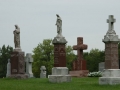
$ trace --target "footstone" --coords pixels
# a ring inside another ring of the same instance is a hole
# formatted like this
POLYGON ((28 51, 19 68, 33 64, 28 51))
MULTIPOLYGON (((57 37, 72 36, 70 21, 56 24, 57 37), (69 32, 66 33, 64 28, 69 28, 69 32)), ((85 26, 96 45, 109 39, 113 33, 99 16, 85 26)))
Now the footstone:
POLYGON ((58 82, 56 83, 66 82, 70 82, 71 80, 71 75, 68 74, 68 68, 66 67, 53 67, 52 70, 52 75, 48 75, 48 78, 50 82, 54 83, 58 82))
POLYGON ((9 77, 11 74, 11 66, 10 59, 8 59, 7 68, 7 72, 6 77, 9 77))
POLYGON ((26 61, 25 59, 26 63, 26 73, 30 79, 31 78, 33 77, 32 69, 32 65, 33 59, 31 53, 27 53, 26 56, 26 61))
POLYGON ((41 66, 40 71, 41 69, 40 78, 46 78, 46 67, 45 66, 41 66))

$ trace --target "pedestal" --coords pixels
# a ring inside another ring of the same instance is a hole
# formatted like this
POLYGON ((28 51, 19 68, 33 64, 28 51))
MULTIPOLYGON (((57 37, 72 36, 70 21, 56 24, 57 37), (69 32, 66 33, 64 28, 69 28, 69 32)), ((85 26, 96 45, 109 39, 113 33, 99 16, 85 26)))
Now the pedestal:
POLYGON ((120 84, 120 69, 104 69, 103 74, 103 76, 99 78, 99 84, 101 85, 108 84, 113 85, 120 84))
POLYGON ((10 63, 11 61, 11 76, 9 77, 14 78, 20 79, 24 78, 28 78, 28 77, 25 73, 25 63, 24 56, 24 52, 20 51, 21 52, 15 51, 14 50, 11 54, 10 63))
POLYGON ((73 77, 87 77, 87 75, 89 72, 89 70, 78 70, 74 71, 69 71, 69 74, 73 77))
POLYGON ((58 82, 56 83, 66 82, 70 82, 71 80, 71 75, 68 75, 68 68, 66 67, 53 67, 52 70, 52 75, 48 75, 48 78, 50 82, 54 83, 58 82))

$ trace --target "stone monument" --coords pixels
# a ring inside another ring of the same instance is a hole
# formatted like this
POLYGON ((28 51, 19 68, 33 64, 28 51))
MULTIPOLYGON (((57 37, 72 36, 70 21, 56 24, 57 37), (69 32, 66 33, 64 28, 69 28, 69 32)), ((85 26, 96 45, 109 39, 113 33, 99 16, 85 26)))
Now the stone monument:
POLYGON ((33 77, 32 69, 32 65, 33 59, 31 53, 27 53, 26 56, 26 61, 25 59, 26 63, 26 73, 30 79, 31 78, 33 77))
POLYGON ((7 68, 7 72, 6 77, 9 77, 11 74, 11 66, 10 59, 8 59, 7 68))
POLYGON ((13 52, 12 51, 10 59, 11 67, 11 76, 9 77, 14 78, 20 79, 29 77, 25 74, 25 66, 24 53, 21 49, 20 44, 20 29, 17 24, 16 26, 15 24, 15 30, 13 32, 14 36, 14 40, 15 48, 13 52))
POLYGON ((41 66, 40 71, 41 69, 40 78, 46 78, 46 67, 45 66, 41 66))
POLYGON ((87 76, 87 75, 89 72, 86 67, 86 60, 83 59, 83 50, 87 49, 87 45, 85 44, 83 44, 83 37, 78 37, 77 40, 77 45, 75 45, 73 46, 73 50, 77 50, 77 57, 78 55, 77 60, 76 59, 73 63, 73 71, 70 71, 70 75, 73 76, 79 77, 83 77, 87 76))
POLYGON ((103 41, 105 44, 105 68, 103 72, 103 76, 99 78, 99 83, 100 85, 107 84, 113 85, 116 84, 120 84, 120 71, 119 67, 118 54, 118 42, 120 42, 120 40, 116 34, 114 30, 114 22, 117 20, 115 20, 113 15, 109 15, 109 19, 107 21, 109 24, 109 28, 105 36, 104 37, 103 41))
POLYGON ((56 17, 57 15, 57 22, 56 20, 57 29, 57 33, 58 33, 56 37, 54 38, 52 43, 54 44, 54 67, 52 69, 52 75, 48 75, 49 81, 52 82, 59 82, 57 83, 62 82, 70 82, 71 81, 71 77, 68 73, 68 68, 66 66, 66 57, 65 44, 67 43, 66 39, 62 36, 62 19, 61 18, 57 13, 56 17))

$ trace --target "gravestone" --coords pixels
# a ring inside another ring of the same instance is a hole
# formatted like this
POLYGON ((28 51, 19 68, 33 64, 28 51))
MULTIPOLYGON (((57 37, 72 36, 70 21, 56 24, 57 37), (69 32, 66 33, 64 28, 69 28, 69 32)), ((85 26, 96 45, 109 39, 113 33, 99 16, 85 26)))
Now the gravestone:
POLYGON ((13 31, 14 35, 14 39, 15 47, 14 51, 12 52, 10 57, 11 69, 11 75, 8 77, 20 79, 27 78, 28 77, 25 73, 25 63, 24 56, 25 58, 24 53, 21 49, 20 44, 20 29, 17 24, 16 26, 15 24, 16 29, 13 31))
POLYGON ((11 66, 10 59, 8 59, 7 68, 7 72, 6 77, 9 77, 11 74, 11 66))
POLYGON ((105 68, 105 62, 100 62, 99 65, 99 71, 103 72, 103 71, 105 68))
POLYGON ((57 13, 56 17, 57 15, 57 22, 56 20, 57 29, 57 33, 58 33, 56 37, 54 38, 52 42, 54 45, 54 67, 52 69, 52 75, 48 75, 48 77, 49 81, 54 83, 57 82, 57 83, 64 82, 70 82, 71 81, 71 77, 72 76, 68 75, 68 68, 66 66, 66 57, 65 44, 67 43, 66 39, 62 36, 62 19, 61 18, 57 13))
POLYGON ((103 85, 104 84, 108 84, 112 85, 116 84, 120 84, 120 71, 119 67, 118 54, 118 42, 120 42, 120 40, 116 34, 114 30, 114 25, 113 25, 116 20, 115 20, 113 15, 109 15, 109 19, 107 21, 109 24, 109 28, 105 36, 104 37, 103 41, 105 44, 105 69, 104 69, 102 77, 99 78, 99 84, 103 85))
POLYGON ((40 71, 41 69, 40 78, 46 78, 46 67, 45 66, 41 66, 40 71))
POLYGON ((87 76, 87 75, 89 72, 86 67, 86 60, 83 59, 83 50, 87 49, 87 45, 85 44, 83 44, 83 37, 78 37, 77 40, 77 45, 75 45, 73 46, 73 50, 77 50, 77 57, 78 55, 77 60, 76 59, 73 63, 73 69, 72 70, 74 71, 70 71, 70 75, 73 76, 80 77, 87 76))
POLYGON ((26 56, 26 73, 30 79, 31 78, 33 77, 32 69, 32 65, 33 59, 31 53, 27 53, 26 56))

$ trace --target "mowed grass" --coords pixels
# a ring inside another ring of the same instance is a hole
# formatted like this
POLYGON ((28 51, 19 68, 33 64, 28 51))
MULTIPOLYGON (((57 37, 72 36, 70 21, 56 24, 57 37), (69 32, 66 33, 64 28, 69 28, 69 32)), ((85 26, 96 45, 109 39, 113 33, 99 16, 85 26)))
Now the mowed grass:
POLYGON ((67 83, 50 83, 47 78, 45 79, 36 78, 26 79, 20 80, 5 78, 0 79, 0 90, 120 90, 120 85, 99 85, 98 82, 98 78, 93 78, 87 77, 85 78, 72 78, 72 81, 67 83))

